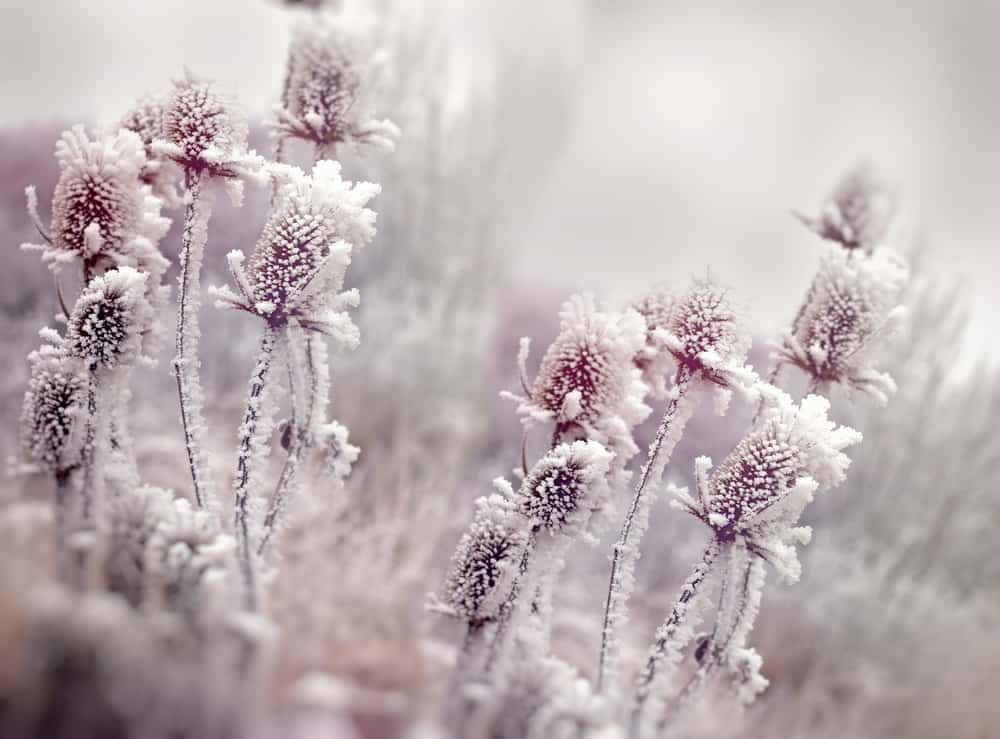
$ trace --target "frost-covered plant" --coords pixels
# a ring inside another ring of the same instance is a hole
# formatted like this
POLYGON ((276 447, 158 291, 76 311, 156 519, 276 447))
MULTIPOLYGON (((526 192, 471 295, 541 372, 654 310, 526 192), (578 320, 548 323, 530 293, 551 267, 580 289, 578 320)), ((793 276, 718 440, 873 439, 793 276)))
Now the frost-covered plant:
POLYGON ((590 439, 613 445, 626 459, 637 451, 631 435, 633 427, 646 418, 650 410, 643 401, 647 390, 633 361, 645 342, 645 323, 639 314, 631 310, 619 314, 599 310, 593 295, 576 295, 564 304, 560 313, 560 333, 546 351, 534 383, 528 383, 526 365, 530 342, 523 338, 518 358, 525 397, 504 394, 520 403, 518 409, 527 428, 539 423, 554 423, 553 445, 563 440, 590 439))
MULTIPOLYGON (((280 170, 287 181, 277 190, 273 210, 245 270, 243 252, 230 252, 229 262, 236 290, 226 287, 213 290, 221 306, 240 309, 262 318, 266 323, 256 366, 251 377, 248 404, 240 430, 235 487, 235 518, 236 534, 249 604, 255 601, 248 502, 258 493, 259 482, 254 479, 252 464, 264 460, 268 451, 267 439, 271 431, 270 405, 263 395, 270 372, 274 348, 280 339, 289 347, 288 358, 292 378, 301 371, 294 356, 298 344, 289 340, 290 330, 304 330, 333 338, 342 345, 353 349, 359 339, 357 328, 343 309, 357 304, 357 291, 341 292, 352 249, 364 246, 375 234, 375 212, 365 206, 379 191, 377 184, 343 181, 338 162, 320 161, 310 177, 290 166, 280 170)), ((296 482, 295 468, 310 444, 294 439, 295 451, 270 505, 275 514, 266 516, 264 537, 269 538, 287 493, 296 482)), ((298 412, 313 406, 311 393, 309 399, 293 392, 293 408, 298 412)), ((312 433, 311 418, 303 433, 312 433)))
POLYGON ((138 489, 123 491, 109 499, 107 509, 107 550, 104 556, 104 574, 109 591, 121 595, 134 607, 139 607, 146 594, 146 560, 147 545, 158 526, 173 514, 173 495, 167 490, 143 484, 138 489))
POLYGON ((882 337, 892 329, 905 311, 899 304, 901 292, 908 277, 908 271, 901 257, 886 249, 879 249, 870 254, 830 247, 823 256, 821 264, 792 328, 786 335, 778 353, 779 362, 796 366, 810 377, 810 390, 821 391, 831 385, 838 385, 867 394, 884 406, 896 385, 889 375, 878 371, 873 365, 873 351, 882 337))
POLYGON ((653 329, 652 339, 672 356, 676 366, 663 417, 648 452, 619 536, 612 553, 612 565, 605 608, 597 683, 599 691, 614 666, 618 625, 627 617, 627 602, 635 586, 634 569, 640 555, 640 541, 646 529, 655 492, 674 448, 694 410, 696 401, 693 391, 701 387, 713 388, 717 398, 717 406, 723 409, 733 389, 745 389, 756 377, 751 369, 743 364, 750 345, 750 337, 732 306, 725 290, 707 281, 698 281, 670 307, 667 327, 653 329), (653 495, 646 490, 649 484, 654 486, 653 495))
POLYGON ((859 250, 869 254, 882 243, 889 231, 895 211, 894 198, 887 185, 879 179, 871 166, 864 163, 847 172, 841 180, 817 217, 798 216, 804 224, 824 239, 835 242, 847 250, 859 250))
POLYGON ((314 144, 317 160, 334 157, 341 144, 357 144, 392 150, 400 133, 398 127, 387 119, 377 120, 372 117, 372 101, 374 74, 379 61, 373 35, 374 25, 367 19, 342 15, 315 19, 296 28, 291 43, 281 103, 276 110, 276 120, 271 124, 281 158, 281 143, 287 138, 300 139, 314 144))
POLYGON ((861 435, 849 427, 838 426, 827 417, 830 402, 821 396, 809 395, 797 406, 779 389, 763 386, 764 409, 758 423, 711 475, 711 459, 701 456, 696 463, 696 496, 677 489, 675 505, 703 521, 712 530, 713 538, 660 629, 637 683, 632 722, 639 721, 647 700, 678 665, 708 601, 702 586, 722 555, 730 560, 730 569, 723 574, 721 599, 715 632, 703 648, 700 667, 678 698, 684 698, 698 688, 716 666, 728 666, 734 674, 746 677, 742 690, 752 692, 763 684, 756 670, 746 671, 760 661, 746 651, 745 642, 758 610, 764 570, 754 563, 758 560, 772 565, 785 580, 796 581, 801 571, 794 545, 808 543, 811 529, 799 525, 800 515, 816 494, 842 483, 850 461, 843 450, 860 441, 861 435))
POLYGON ((646 345, 636 354, 635 363, 642 372, 643 380, 657 399, 665 399, 667 395, 667 381, 673 369, 674 362, 671 353, 656 337, 658 331, 669 331, 677 301, 676 296, 663 289, 655 289, 641 296, 631 303, 631 307, 641 315, 646 323, 646 345))
POLYGON ((166 206, 175 207, 181 205, 182 201, 177 190, 178 167, 157 148, 156 142, 164 140, 164 99, 153 96, 143 96, 123 115, 118 124, 120 128, 131 131, 138 135, 144 146, 147 161, 140 172, 140 179, 150 186, 154 195, 160 198, 166 206))
POLYGON ((89 137, 82 126, 76 126, 62 135, 55 152, 61 171, 52 199, 52 219, 48 230, 44 227, 37 210, 37 197, 33 186, 26 189, 29 213, 45 245, 24 245, 42 250, 42 259, 55 271, 70 262, 80 261, 85 284, 94 275, 114 265, 131 266, 161 275, 168 265, 156 247, 169 227, 169 220, 160 215, 161 203, 141 180, 141 174, 148 163, 141 140, 133 131, 119 130, 116 134, 95 138, 89 137))
POLYGON ((211 179, 221 179, 225 184, 235 205, 242 200, 242 177, 257 175, 262 163, 261 159, 247 149, 248 124, 230 99, 219 93, 212 83, 199 79, 189 72, 177 81, 162 108, 162 139, 153 142, 153 151, 179 165, 184 173, 185 193, 185 219, 181 242, 177 324, 173 364, 195 501, 200 508, 209 505, 214 499, 205 451, 204 397, 199 377, 200 363, 198 348, 200 333, 198 315, 201 303, 200 275, 211 213, 211 193, 206 189, 211 179))

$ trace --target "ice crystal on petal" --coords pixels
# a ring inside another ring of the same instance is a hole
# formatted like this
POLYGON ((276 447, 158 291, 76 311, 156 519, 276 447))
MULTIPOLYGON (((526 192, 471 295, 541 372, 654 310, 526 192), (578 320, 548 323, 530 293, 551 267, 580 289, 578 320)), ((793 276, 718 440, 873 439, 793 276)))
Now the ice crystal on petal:
POLYGON ((80 463, 80 415, 83 411, 86 380, 79 365, 60 348, 46 345, 29 355, 30 377, 20 417, 20 449, 25 462, 32 468, 41 468, 53 473, 64 473, 80 463))
POLYGON ((882 248, 870 255, 831 247, 824 255, 820 269, 813 281, 797 321, 785 339, 779 354, 781 359, 797 366, 819 383, 841 384, 872 395, 877 401, 884 402, 895 387, 890 377, 875 370, 872 361, 872 350, 903 312, 898 300, 909 274, 902 257, 882 248))
POLYGON ((549 532, 573 536, 583 532, 594 512, 602 510, 610 493, 606 477, 613 455, 597 441, 577 441, 558 445, 538 461, 525 478, 515 499, 521 513, 531 521, 532 525, 549 532))
POLYGON ((518 567, 528 541, 528 532, 525 519, 516 511, 512 503, 504 497, 495 494, 478 500, 476 514, 469 529, 462 537, 452 558, 444 590, 444 600, 456 615, 472 625, 480 624, 496 617, 518 574, 518 567))
POLYGON ((69 318, 65 343, 68 353, 97 368, 112 369, 122 364, 129 364, 139 358, 143 335, 148 329, 152 319, 151 310, 146 294, 147 275, 129 267, 119 267, 91 280, 79 297, 69 318))
POLYGON ((371 92, 376 64, 372 34, 373 25, 360 18, 343 16, 302 25, 295 30, 290 49, 281 107, 276 110, 277 120, 271 124, 277 137, 293 137, 313 142, 322 156, 329 153, 337 144, 350 143, 373 145, 391 151, 399 134, 398 128, 389 120, 375 120, 372 116, 371 92))

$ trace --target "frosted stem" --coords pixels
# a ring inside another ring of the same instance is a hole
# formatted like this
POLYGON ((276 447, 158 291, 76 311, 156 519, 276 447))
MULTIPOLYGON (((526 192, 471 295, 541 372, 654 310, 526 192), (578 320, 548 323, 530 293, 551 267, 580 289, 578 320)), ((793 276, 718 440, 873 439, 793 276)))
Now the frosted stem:
POLYGON ((496 627, 488 651, 484 666, 484 673, 488 674, 494 670, 504 650, 506 640, 518 606, 518 600, 530 567, 531 558, 536 546, 537 536, 537 530, 532 530, 520 563, 518 573, 511 586, 511 590, 504 602, 501 606, 496 621, 496 627))
MULTIPOLYGON (((768 375, 767 380, 767 384, 778 387, 778 381, 782 369, 784 365, 782 361, 778 360, 768 375)), ((751 422, 751 427, 755 427, 763 410, 765 402, 763 398, 758 401, 756 410, 751 422)))
POLYGON ((720 542, 714 537, 705 550, 701 559, 695 566, 683 586, 679 595, 666 619, 657 631, 656 639, 651 649, 645 666, 637 678, 635 695, 630 724, 630 736, 636 736, 641 712, 644 704, 649 695, 654 680, 658 677, 660 668, 669 657, 674 662, 678 657, 677 650, 684 645, 678 637, 679 632, 687 624, 693 600, 700 595, 702 586, 715 565, 721 550, 720 542))
POLYGON ((87 413, 84 434, 82 459, 81 464, 83 468, 80 515, 82 521, 88 521, 92 516, 95 487, 97 482, 97 436, 99 420, 98 413, 98 381, 96 368, 91 367, 88 372, 87 395, 86 393, 87 413))
POLYGON ((201 303, 200 275, 207 236, 207 228, 211 213, 210 198, 202 191, 203 174, 188 172, 186 176, 187 194, 188 198, 181 244, 177 326, 175 341, 176 355, 173 362, 188 460, 196 505, 201 508, 208 506, 213 499, 204 442, 204 397, 199 375, 201 362, 198 349, 200 330, 198 315, 201 303))
POLYGON ((634 570, 640 555, 640 541, 648 522, 648 517, 655 496, 645 494, 647 485, 652 479, 654 486, 659 484, 665 468, 693 410, 693 404, 688 396, 694 379, 692 372, 683 365, 676 372, 671 396, 656 435, 650 447, 618 540, 613 549, 611 570, 604 616, 596 689, 599 694, 614 666, 616 629, 625 617, 628 600, 634 588, 634 570))
POLYGON ((240 427, 235 482, 234 523, 239 561, 244 584, 245 606, 253 612, 258 607, 249 532, 248 511, 248 501, 252 477, 251 466, 258 448, 262 443, 263 430, 261 430, 263 393, 272 363, 273 352, 277 337, 277 330, 269 324, 263 334, 256 364, 251 377, 246 410, 240 427))

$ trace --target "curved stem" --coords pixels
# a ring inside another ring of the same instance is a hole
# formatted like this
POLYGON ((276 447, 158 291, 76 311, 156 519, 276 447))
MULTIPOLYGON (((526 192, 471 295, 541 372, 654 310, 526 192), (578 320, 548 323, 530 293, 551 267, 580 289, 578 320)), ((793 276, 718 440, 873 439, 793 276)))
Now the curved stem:
POLYGON ((690 369, 682 365, 675 374, 673 392, 665 410, 660 426, 649 450, 618 540, 613 549, 611 573, 607 592, 596 686, 596 691, 601 692, 613 659, 612 653, 616 630, 634 586, 633 579, 635 565, 640 556, 639 546, 652 503, 646 494, 646 487, 650 480, 657 485, 680 437, 693 409, 688 397, 694 377, 690 369))
POLYGON ((260 426, 262 419, 263 392, 269 375, 278 330, 269 325, 264 331, 256 364, 251 377, 246 410, 239 431, 239 439, 235 482, 234 525, 241 571, 244 582, 244 596, 247 609, 253 611, 257 609, 257 597, 249 535, 248 510, 248 501, 251 483, 251 466, 255 459, 256 447, 260 445, 263 432, 260 426))
POLYGON ((176 379, 185 442, 196 505, 200 508, 206 507, 211 499, 211 487, 203 440, 205 425, 203 415, 203 392, 199 378, 200 364, 198 345, 200 334, 198 315, 200 304, 200 275, 204 249, 207 239, 207 226, 211 213, 210 203, 202 191, 202 174, 187 172, 186 179, 188 198, 181 244, 177 323, 175 342, 176 354, 172 364, 176 379))
POLYGON ((650 693, 651 687, 663 662, 677 646, 677 633, 687 621, 692 600, 700 594, 702 586, 715 565, 721 550, 721 543, 714 538, 706 548, 700 561, 696 564, 684 585, 668 616, 659 629, 645 666, 638 676, 630 724, 630 736, 637 736, 638 724, 643 706, 650 693))

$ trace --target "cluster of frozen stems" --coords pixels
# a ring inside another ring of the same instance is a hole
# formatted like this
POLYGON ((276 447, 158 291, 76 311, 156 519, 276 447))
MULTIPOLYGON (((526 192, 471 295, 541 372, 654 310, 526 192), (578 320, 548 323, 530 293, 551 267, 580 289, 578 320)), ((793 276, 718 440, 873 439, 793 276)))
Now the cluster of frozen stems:
POLYGON ((343 426, 326 418, 329 390, 327 339, 351 349, 361 338, 346 310, 358 304, 357 291, 342 288, 352 251, 372 241, 376 214, 368 206, 380 187, 342 179, 340 164, 331 158, 339 146, 365 144, 391 149, 398 131, 391 122, 371 119, 372 24, 339 16, 319 15, 294 36, 282 99, 274 124, 275 162, 247 150, 248 126, 238 108, 211 83, 187 73, 163 96, 142 99, 112 129, 90 135, 81 125, 64 134, 55 151, 62 171, 51 200, 51 224, 42 221, 34 188, 27 188, 28 210, 44 243, 33 245, 56 274, 77 264, 83 286, 72 308, 63 306, 65 330, 42 329, 43 345, 29 357, 31 375, 21 417, 21 472, 51 474, 54 480, 60 577, 73 587, 94 587, 99 578, 134 604, 166 609, 203 628, 214 601, 222 604, 216 615, 229 611, 253 613, 262 610, 261 568, 276 568, 272 540, 280 532, 289 499, 302 488, 308 470, 313 489, 339 490, 358 455, 343 426), (227 525, 213 476, 199 354, 202 262, 208 241, 214 191, 221 185, 239 207, 245 180, 271 187, 271 213, 250 258, 235 250, 227 255, 233 285, 210 288, 218 306, 247 312, 262 320, 261 346, 250 378, 246 409, 236 435, 232 525, 227 525), (158 247, 170 224, 162 210, 183 207, 173 367, 191 483, 190 497, 142 484, 127 426, 130 370, 139 362, 153 363, 170 294, 164 280, 169 264, 158 247), (262 464, 270 452, 279 385, 288 384, 290 415, 280 441, 288 456, 277 484, 269 486, 262 464), (310 174, 284 162, 283 143, 300 138, 316 151, 310 174))
POLYGON ((766 686, 759 654, 746 644, 757 616, 768 565, 790 583, 801 575, 796 547, 808 543, 811 532, 799 519, 816 494, 840 484, 850 462, 844 450, 860 441, 860 433, 829 420, 827 392, 836 385, 885 403, 895 384, 874 366, 874 352, 903 310, 897 305, 908 274, 901 258, 884 246, 892 212, 884 189, 864 167, 844 179, 818 218, 802 220, 829 243, 796 318, 775 349, 769 382, 745 364, 752 337, 724 289, 702 280, 678 295, 656 290, 620 311, 601 310, 590 296, 576 296, 564 306, 560 333, 543 357, 535 382, 527 380, 528 341, 523 339, 519 358, 524 395, 504 394, 517 402, 526 432, 540 425, 552 427, 550 449, 531 467, 525 458, 520 486, 498 479, 495 493, 479 500, 474 521, 456 549, 442 595, 431 606, 464 622, 469 630, 457 665, 454 720, 467 730, 477 721, 509 721, 512 711, 539 736, 574 736, 613 727, 631 737, 658 736, 720 673, 728 677, 741 702, 750 703, 766 686), (672 506, 703 521, 709 534, 704 550, 656 632, 643 663, 632 667, 631 688, 621 657, 629 600, 638 585, 635 570, 643 537, 673 451, 702 398, 712 396, 717 414, 725 414, 733 391, 757 408, 754 420, 740 442, 717 468, 707 456, 696 459, 694 492, 672 486, 672 506), (603 625, 592 682, 550 653, 549 634, 554 582, 574 539, 594 541, 619 506, 624 508, 618 537, 611 550, 607 592, 603 603, 603 625), (657 400, 664 405, 660 423, 635 480, 626 465, 638 451, 632 433, 657 400), (798 404, 775 384, 782 366, 794 365, 805 375, 808 389, 798 404), (561 676, 527 707, 523 699, 526 682, 541 673, 561 676), (541 711, 538 702, 564 708, 541 711), (698 630, 704 621, 712 621, 706 634, 698 630))

